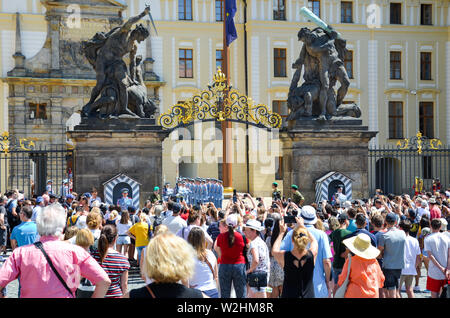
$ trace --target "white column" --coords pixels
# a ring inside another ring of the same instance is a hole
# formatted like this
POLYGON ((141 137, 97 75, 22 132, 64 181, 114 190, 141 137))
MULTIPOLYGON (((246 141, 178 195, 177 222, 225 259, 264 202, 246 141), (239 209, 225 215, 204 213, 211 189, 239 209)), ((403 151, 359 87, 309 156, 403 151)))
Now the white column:
POLYGON ((259 54, 260 51, 259 46, 259 36, 251 36, 251 57, 250 61, 251 65, 251 90, 250 94, 255 102, 260 100, 259 91, 260 93, 260 75, 259 54))
POLYGON ((328 18, 330 22, 330 23, 334 23, 333 6, 333 2, 330 1, 329 4, 330 14, 328 18))
POLYGON ((355 24, 359 24, 360 23, 359 18, 359 13, 360 7, 358 1, 359 0, 355 0, 353 4, 354 6, 355 18, 354 22, 355 24))
POLYGON ((207 11, 206 9, 207 5, 205 0, 203 0, 202 3, 202 17, 201 21, 203 22, 207 22, 207 11))
POLYGON ((215 73, 215 68, 213 71, 213 62, 215 66, 215 49, 213 53, 212 42, 212 38, 209 38, 208 41, 209 59, 209 73, 208 80, 211 80, 213 76, 215 73))
MULTIPOLYGON (((378 71, 378 40, 369 40, 368 43, 368 95, 369 105, 368 109, 369 125, 369 130, 376 131, 378 130, 378 71)), ((378 135, 372 139, 371 143, 372 147, 378 145, 379 141, 378 135)))
POLYGON ((200 68, 201 62, 201 54, 200 56, 201 51, 201 47, 200 38, 197 38, 196 42, 197 58, 197 64, 196 62, 197 70, 197 87, 200 88, 201 88, 201 66, 200 68))
POLYGON ((264 0, 260 0, 259 2, 260 6, 260 20, 265 20, 265 12, 264 10, 265 6, 265 2, 264 0))
POLYGON ((252 0, 251 3, 251 16, 252 20, 257 20, 258 17, 257 12, 257 2, 256 0, 252 0))
POLYGON ((172 37, 172 87, 175 88, 176 86, 177 76, 176 71, 178 67, 178 63, 176 63, 176 56, 178 55, 176 50, 175 41, 175 37, 172 37))
POLYGON ((194 15, 193 20, 196 22, 200 21, 199 20, 199 9, 198 11, 199 6, 199 2, 198 0, 194 0, 193 2, 194 10, 194 15))
POLYGON ((446 98, 446 124, 447 122, 446 129, 446 133, 447 145, 450 145, 450 123, 450 111, 450 41, 446 41, 446 64, 445 62, 446 69, 446 92, 445 90, 446 98))
POLYGON ((167 21, 169 20, 169 1, 167 0, 165 2, 164 16, 164 20, 167 21))

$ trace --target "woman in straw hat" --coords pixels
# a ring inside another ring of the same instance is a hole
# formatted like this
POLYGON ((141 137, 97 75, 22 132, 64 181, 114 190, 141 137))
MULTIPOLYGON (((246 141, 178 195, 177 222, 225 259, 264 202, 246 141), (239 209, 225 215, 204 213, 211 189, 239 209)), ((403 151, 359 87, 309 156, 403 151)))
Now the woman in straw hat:
POLYGON ((349 276, 348 284, 345 294, 345 298, 379 298, 379 289, 383 287, 385 278, 378 262, 376 259, 380 252, 379 250, 371 245, 370 237, 366 234, 360 234, 343 241, 344 245, 351 251, 351 259, 350 272, 348 272, 349 258, 347 257, 342 271, 339 277, 338 286, 341 286, 344 282, 348 274, 349 276))

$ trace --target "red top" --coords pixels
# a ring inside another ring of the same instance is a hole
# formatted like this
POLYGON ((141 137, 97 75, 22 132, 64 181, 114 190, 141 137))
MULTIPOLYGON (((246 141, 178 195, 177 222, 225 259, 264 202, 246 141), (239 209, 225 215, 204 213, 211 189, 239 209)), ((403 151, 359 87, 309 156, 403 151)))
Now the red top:
POLYGON ((438 206, 437 205, 433 205, 435 206, 430 210, 430 221, 436 218, 441 218, 441 212, 438 206))
POLYGON ((243 254, 244 244, 244 240, 242 235, 238 232, 234 231, 235 240, 233 245, 230 249, 228 242, 228 237, 229 233, 227 232, 219 234, 217 238, 217 245, 221 250, 221 257, 220 264, 240 264, 245 263, 245 258, 243 254))

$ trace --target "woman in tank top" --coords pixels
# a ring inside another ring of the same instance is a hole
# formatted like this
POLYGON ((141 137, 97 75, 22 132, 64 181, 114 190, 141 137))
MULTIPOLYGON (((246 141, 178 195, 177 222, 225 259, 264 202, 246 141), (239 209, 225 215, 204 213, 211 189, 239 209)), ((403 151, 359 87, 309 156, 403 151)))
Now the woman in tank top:
POLYGON ((301 217, 297 217, 297 225, 292 236, 294 247, 292 251, 280 251, 280 245, 286 229, 283 218, 280 221, 280 232, 273 246, 272 253, 276 260, 284 270, 284 279, 281 298, 314 298, 313 274, 315 261, 318 250, 318 245, 316 240, 306 228, 301 217), (308 244, 311 246, 307 249, 308 244))

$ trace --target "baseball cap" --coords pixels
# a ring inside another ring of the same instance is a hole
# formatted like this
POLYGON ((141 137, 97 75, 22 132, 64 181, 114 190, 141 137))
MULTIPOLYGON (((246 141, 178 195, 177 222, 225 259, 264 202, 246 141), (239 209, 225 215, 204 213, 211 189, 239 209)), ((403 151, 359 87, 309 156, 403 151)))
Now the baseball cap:
POLYGON ((291 187, 293 189, 298 190, 298 186, 294 184, 292 184, 291 187))
POLYGON ((278 186, 278 183, 277 182, 273 182, 272 185, 276 187, 278 186))
POLYGON ((236 227, 238 223, 237 215, 234 213, 232 214, 231 214, 227 217, 226 221, 227 225, 229 225, 233 227, 236 227))
POLYGON ((42 196, 38 196, 36 199, 36 203, 38 204, 44 201, 44 198, 42 196))
POLYGON ((348 209, 352 207, 352 205, 350 201, 345 201, 343 205, 344 208, 348 209))
POLYGON ((157 186, 155 186, 153 191, 158 191, 159 189, 159 187, 157 186))
POLYGON ((66 197, 66 199, 74 199, 75 197, 71 194, 67 194, 66 197))

